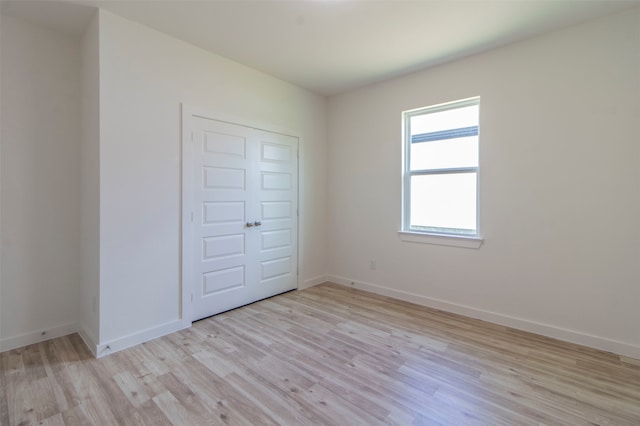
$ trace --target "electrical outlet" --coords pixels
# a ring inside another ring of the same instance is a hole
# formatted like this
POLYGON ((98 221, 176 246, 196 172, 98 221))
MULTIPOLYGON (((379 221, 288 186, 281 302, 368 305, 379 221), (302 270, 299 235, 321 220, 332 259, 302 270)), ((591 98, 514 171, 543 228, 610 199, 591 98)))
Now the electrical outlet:
POLYGON ((376 260, 370 260, 370 264, 369 266, 370 270, 376 270, 377 266, 376 260))

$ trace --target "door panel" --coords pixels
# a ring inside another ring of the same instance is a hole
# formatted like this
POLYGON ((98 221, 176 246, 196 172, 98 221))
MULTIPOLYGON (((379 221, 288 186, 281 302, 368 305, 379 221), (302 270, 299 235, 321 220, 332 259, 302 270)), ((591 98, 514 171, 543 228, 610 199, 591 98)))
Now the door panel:
POLYGON ((246 190, 245 180, 246 182, 245 170, 239 169, 220 167, 205 167, 203 169, 203 189, 231 189, 246 190))
POLYGON ((295 288, 297 282, 297 138, 205 118, 193 117, 193 161, 191 165, 194 185, 192 194, 193 206, 192 236, 193 260, 184 266, 193 268, 193 273, 185 275, 193 277, 193 320, 208 316, 295 288))
POLYGON ((276 249, 284 247, 289 247, 291 244, 291 233, 290 229, 283 229, 279 230, 262 232, 262 242, 261 247, 263 251, 268 250, 276 249))
POLYGON ((297 202, 297 152, 287 139, 279 135, 271 134, 260 139, 260 170, 261 188, 259 200, 260 208, 263 213, 261 231, 261 239, 259 243, 260 275, 260 287, 286 289, 288 281, 297 280, 297 250, 295 243, 297 236, 294 231, 297 227, 296 218, 297 202))
POLYGON ((203 295, 207 296, 214 293, 218 293, 229 290, 235 290, 245 286, 244 270, 244 265, 235 267, 217 270, 203 274, 203 295))
POLYGON ((203 224, 208 225, 230 223, 242 224, 245 216, 245 203, 241 201, 226 202, 218 201, 213 201, 211 202, 203 202, 203 224))
POLYGON ((222 133, 210 131, 204 131, 204 143, 203 152, 208 153, 215 153, 230 157, 234 157, 245 158, 246 146, 246 138, 239 135, 229 135, 222 133))

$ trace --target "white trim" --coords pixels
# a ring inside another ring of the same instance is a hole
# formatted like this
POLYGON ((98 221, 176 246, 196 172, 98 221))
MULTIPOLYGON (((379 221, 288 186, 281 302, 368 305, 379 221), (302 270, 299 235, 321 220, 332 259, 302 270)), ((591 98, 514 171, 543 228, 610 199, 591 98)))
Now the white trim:
POLYGON ((78 331, 78 323, 68 323, 52 327, 47 327, 42 329, 17 336, 0 339, 0 352, 3 352, 37 343, 72 334, 78 331))
POLYGON ((297 275, 296 282, 298 290, 302 289, 306 282, 302 283, 302 277, 304 277, 304 263, 300 260, 304 257, 303 231, 305 224, 306 211, 304 207, 305 206, 304 197, 305 192, 301 190, 302 184, 305 182, 304 177, 303 158, 305 158, 305 144, 302 136, 297 136, 298 140, 297 153, 297 177, 298 181, 296 186, 297 190, 296 197, 297 195, 297 215, 296 219, 297 227, 297 275))
POLYGON ((78 333, 86 347, 87 347, 94 357, 97 357, 97 345, 95 342, 95 340, 85 327, 80 327, 78 331, 78 333))
POLYGON ((327 281, 349 287, 354 287, 359 289, 432 308, 486 321, 520 330, 529 332, 596 349, 606 351, 640 360, 640 346, 564 328, 516 317, 449 302, 399 290, 389 288, 332 275, 327 275, 327 281))
POLYGON ((417 232, 398 231, 398 235, 402 241, 427 244, 431 244, 467 248, 478 249, 482 244, 484 240, 480 237, 461 236, 453 235, 445 235, 421 233, 417 232))
POLYGON ((471 97, 454 101, 450 101, 434 105, 425 107, 420 107, 404 111, 403 113, 405 113, 411 116, 416 115, 422 115, 426 112, 432 113, 451 110, 452 109, 467 107, 468 106, 479 105, 481 97, 479 96, 471 97))
MULTIPOLYGON (((131 347, 181 330, 189 327, 184 327, 182 320, 176 320, 138 332, 127 335, 95 346, 95 353, 96 359, 131 347)), ((93 348, 89 348, 93 353, 93 348)))
POLYGON ((305 280, 302 285, 297 289, 302 290, 308 288, 327 282, 327 277, 326 275, 322 275, 309 279, 305 280))
POLYGON ((191 116, 225 122, 231 124, 238 125, 268 132, 281 134, 301 139, 300 133, 289 128, 282 127, 256 120, 249 119, 245 117, 236 116, 214 111, 187 105, 182 104, 183 118, 186 111, 191 116))
MULTIPOLYGON (((452 173, 460 173, 475 172, 476 176, 476 224, 474 237, 481 240, 480 193, 480 179, 481 175, 479 157, 477 166, 460 168, 452 167, 443 169, 411 170, 411 130, 409 122, 411 117, 451 110, 478 105, 478 129, 480 129, 480 95, 460 100, 407 110, 402 112, 402 177, 401 222, 402 232, 411 233, 410 228, 411 220, 410 216, 411 206, 411 180, 412 176, 452 173)), ((406 239, 408 241, 473 248, 479 248, 471 246, 452 244, 436 241, 447 241, 436 239, 406 239)), ((479 133, 478 138, 478 154, 479 156, 481 139, 479 133)))
POLYGON ((182 154, 181 169, 181 190, 180 194, 181 208, 181 227, 180 231, 181 239, 181 243, 179 249, 180 257, 181 283, 180 281, 181 290, 180 294, 181 302, 181 309, 180 316, 184 328, 191 327, 193 316, 192 289, 190 284, 193 280, 191 274, 191 268, 185 267, 186 261, 192 259, 194 255, 191 241, 193 241, 193 228, 190 221, 191 215, 191 211, 189 207, 193 205, 193 198, 191 189, 193 185, 192 173, 186 173, 186 170, 191 170, 191 164, 193 160, 193 146, 192 135, 193 129, 192 118, 195 114, 194 110, 186 105, 182 104, 182 118, 181 122, 182 130, 181 150, 182 154))
POLYGON ((75 333, 78 333, 82 340, 94 357, 98 358, 172 333, 186 328, 180 319, 165 324, 135 333, 110 341, 100 344, 96 344, 95 340, 85 328, 80 326, 76 323, 70 323, 33 332, 18 336, 8 338, 0 339, 0 352, 3 352, 19 348, 75 333))

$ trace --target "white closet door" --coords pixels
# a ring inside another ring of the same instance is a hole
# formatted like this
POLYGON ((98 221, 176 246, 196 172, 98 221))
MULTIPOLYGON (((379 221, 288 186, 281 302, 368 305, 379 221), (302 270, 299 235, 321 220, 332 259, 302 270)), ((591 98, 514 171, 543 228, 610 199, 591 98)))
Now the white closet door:
POLYGON ((191 243, 192 262, 185 262, 184 267, 193 268, 190 274, 193 293, 193 321, 296 288, 297 280, 297 138, 206 118, 193 117, 191 121, 193 129, 192 165, 191 169, 192 195, 184 198, 192 200, 191 243))

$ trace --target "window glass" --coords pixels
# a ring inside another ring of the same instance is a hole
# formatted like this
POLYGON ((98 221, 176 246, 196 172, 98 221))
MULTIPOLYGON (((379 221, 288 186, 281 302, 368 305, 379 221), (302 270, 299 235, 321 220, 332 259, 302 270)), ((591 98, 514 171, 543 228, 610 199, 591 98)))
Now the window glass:
POLYGON ((476 220, 476 173, 466 173, 462 174, 440 174, 411 176, 411 229, 421 231, 440 231, 459 234, 475 234, 476 220))
POLYGON ((474 126, 478 125, 479 104, 469 106, 438 111, 434 108, 437 111, 425 114, 411 116, 411 129, 413 134, 429 133, 444 130, 474 126))
POLYGON ((445 104, 408 111, 403 114, 405 131, 404 138, 405 152, 403 224, 403 230, 412 232, 478 236, 478 186, 479 164, 479 97, 445 104))
POLYGON ((416 143, 411 144, 410 170, 436 169, 462 167, 478 167, 478 136, 416 143))

